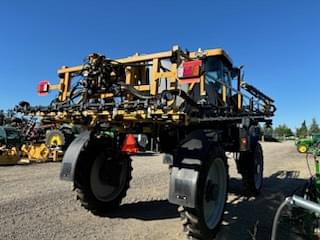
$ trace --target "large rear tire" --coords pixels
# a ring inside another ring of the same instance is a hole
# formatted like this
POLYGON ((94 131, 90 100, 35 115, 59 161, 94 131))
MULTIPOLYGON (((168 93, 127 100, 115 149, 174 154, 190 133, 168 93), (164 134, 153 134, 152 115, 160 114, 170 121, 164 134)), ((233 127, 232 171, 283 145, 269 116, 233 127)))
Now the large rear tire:
POLYGON ((131 160, 129 156, 120 153, 116 153, 110 149, 106 151, 101 151, 95 154, 95 151, 88 151, 83 154, 80 160, 79 165, 76 169, 76 173, 74 185, 78 200, 80 201, 82 206, 96 215, 108 213, 109 211, 119 207, 122 200, 126 195, 132 177, 131 173, 132 171, 131 160))
POLYGON ((217 147, 216 151, 210 154, 208 161, 202 169, 199 177, 197 199, 197 203, 196 208, 188 208, 180 206, 178 210, 180 214, 184 229, 189 239, 213 239, 218 231, 223 215, 227 197, 228 181, 228 170, 225 155, 221 148, 217 147))
POLYGON ((245 191, 247 195, 254 196, 258 195, 261 191, 263 183, 263 174, 264 164, 263 151, 261 146, 260 143, 256 143, 252 151, 248 152, 241 152, 240 155, 239 160, 240 168, 240 172, 242 176, 242 180, 245 191))

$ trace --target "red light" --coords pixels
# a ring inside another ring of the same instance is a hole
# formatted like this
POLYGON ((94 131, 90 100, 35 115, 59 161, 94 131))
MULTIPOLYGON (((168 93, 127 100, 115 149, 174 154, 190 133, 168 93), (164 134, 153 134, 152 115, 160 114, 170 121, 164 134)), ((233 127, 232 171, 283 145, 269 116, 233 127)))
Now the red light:
POLYGON ((133 134, 127 134, 126 138, 123 144, 121 151, 127 154, 134 154, 138 152, 139 150, 135 137, 134 138, 133 134))
POLYGON ((184 82, 188 81, 188 83, 191 82, 199 82, 200 80, 200 72, 202 64, 202 61, 200 60, 191 60, 193 61, 182 62, 178 69, 178 78, 181 79, 188 79, 184 82))
POLYGON ((241 144, 246 145, 247 145, 247 138, 241 138, 241 144))
POLYGON ((37 87, 37 91, 40 96, 44 96, 48 95, 49 89, 49 85, 50 85, 48 81, 47 80, 44 80, 40 81, 37 87))

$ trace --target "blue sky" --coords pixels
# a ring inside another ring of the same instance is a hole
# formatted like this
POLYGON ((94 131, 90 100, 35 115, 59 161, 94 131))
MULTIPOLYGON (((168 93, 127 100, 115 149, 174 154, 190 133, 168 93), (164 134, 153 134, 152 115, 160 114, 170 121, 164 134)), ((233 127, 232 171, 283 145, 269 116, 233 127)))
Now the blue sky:
POLYGON ((304 120, 309 124, 314 116, 319 120, 320 106, 317 96, 320 89, 320 80, 317 73, 320 69, 320 13, 320 1, 259 1, 255 0, 203 1, 174 1, 170 0, 156 1, 110 1, 96 0, 86 1, 82 0, 72 1, 53 0, 43 1, 29 1, 1 0, 0 5, 0 52, 1 56, 0 67, 0 109, 9 109, 21 100, 27 100, 34 104, 47 104, 51 99, 37 96, 35 89, 39 80, 46 79, 53 83, 58 81, 56 70, 63 65, 71 66, 80 64, 86 55, 92 52, 104 53, 111 58, 123 57, 138 52, 143 53, 167 50, 176 44, 191 50, 220 47, 226 49, 236 65, 245 64, 245 80, 259 88, 276 100, 277 110, 274 124, 285 123, 294 129, 304 120))

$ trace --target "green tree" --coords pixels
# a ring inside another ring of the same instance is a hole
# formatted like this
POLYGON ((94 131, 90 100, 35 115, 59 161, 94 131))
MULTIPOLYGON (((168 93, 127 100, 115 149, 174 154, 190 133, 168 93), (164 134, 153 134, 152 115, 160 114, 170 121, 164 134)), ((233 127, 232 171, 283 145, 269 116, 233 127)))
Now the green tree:
POLYGON ((315 118, 314 119, 313 117, 312 122, 309 128, 309 135, 320 132, 320 129, 318 124, 315 118))
POLYGON ((283 137, 293 136, 293 132, 292 131, 286 124, 280 124, 279 126, 274 129, 274 134, 279 137, 285 136, 283 137))
POLYGON ((308 129, 306 123, 306 121, 304 120, 301 125, 301 127, 296 130, 296 134, 299 138, 303 138, 307 136, 308 134, 308 129))

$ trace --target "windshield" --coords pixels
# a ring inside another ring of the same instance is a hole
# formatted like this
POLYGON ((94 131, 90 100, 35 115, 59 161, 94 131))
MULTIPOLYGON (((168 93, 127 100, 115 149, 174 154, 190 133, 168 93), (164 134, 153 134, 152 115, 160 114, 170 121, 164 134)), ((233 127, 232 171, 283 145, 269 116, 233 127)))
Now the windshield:
POLYGON ((225 85, 227 86, 227 96, 231 96, 232 93, 231 88, 231 75, 228 67, 225 66, 225 65, 220 58, 216 56, 211 56, 213 57, 209 57, 206 59, 205 68, 205 75, 206 91, 209 98, 209 102, 212 104, 217 104, 221 102, 222 92, 222 86, 225 85))

